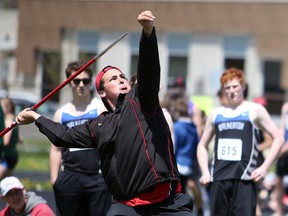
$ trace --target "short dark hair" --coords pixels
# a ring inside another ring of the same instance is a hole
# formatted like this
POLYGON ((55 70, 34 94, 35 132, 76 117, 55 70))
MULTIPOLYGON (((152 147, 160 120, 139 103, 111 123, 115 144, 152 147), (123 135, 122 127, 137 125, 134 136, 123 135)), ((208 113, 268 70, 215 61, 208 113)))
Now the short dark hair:
POLYGON ((137 73, 133 74, 129 82, 129 83, 131 87, 135 85, 137 81, 137 74, 135 74, 137 73))
MULTIPOLYGON (((68 64, 65 71, 66 75, 66 78, 68 78, 73 74, 71 73, 78 71, 82 66, 83 68, 84 64, 76 61, 75 61, 68 63, 68 64)), ((90 79, 92 78, 93 74, 91 68, 88 67, 83 70, 84 71, 88 74, 90 79)))
POLYGON ((183 117, 188 117, 190 116, 188 110, 188 98, 183 95, 183 96, 180 97, 176 99, 175 104, 175 109, 176 113, 178 116, 178 117, 182 116, 183 117))

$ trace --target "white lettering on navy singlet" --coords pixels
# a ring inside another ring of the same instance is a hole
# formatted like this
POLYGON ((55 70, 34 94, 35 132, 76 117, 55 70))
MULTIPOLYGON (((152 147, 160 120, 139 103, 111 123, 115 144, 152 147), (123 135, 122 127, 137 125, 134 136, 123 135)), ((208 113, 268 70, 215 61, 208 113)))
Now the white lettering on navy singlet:
MULTIPOLYGON (((231 138, 225 137, 227 138, 220 138, 218 139, 217 152, 217 159, 219 160, 236 161, 240 161, 242 156, 243 141, 241 139, 237 138, 231 138)), ((216 123, 219 133, 220 133, 226 130, 230 130, 243 131, 245 126, 245 122, 250 120, 249 119, 249 115, 248 111, 242 113, 237 116, 232 117, 227 117, 223 115, 219 114, 217 116, 215 120, 215 125, 216 123)))
POLYGON ((62 115, 62 124, 66 124, 69 128, 71 128, 75 126, 83 124, 90 119, 96 118, 98 115, 97 109, 93 109, 95 110, 91 110, 86 113, 83 114, 79 116, 75 116, 71 115, 68 113, 63 112, 62 115))
MULTIPOLYGON (((61 121, 62 124, 67 126, 70 128, 83 124, 90 119, 93 119, 97 117, 98 115, 97 109, 93 109, 81 115, 76 116, 72 115, 68 112, 69 107, 68 104, 62 108, 62 112, 61 121)), ((94 149, 92 148, 69 148, 70 153, 71 152, 88 150, 94 149)))
POLYGON ((222 122, 224 123, 220 123, 218 126, 218 130, 220 131, 234 129, 239 130, 243 130, 243 129, 245 125, 243 122, 222 122))

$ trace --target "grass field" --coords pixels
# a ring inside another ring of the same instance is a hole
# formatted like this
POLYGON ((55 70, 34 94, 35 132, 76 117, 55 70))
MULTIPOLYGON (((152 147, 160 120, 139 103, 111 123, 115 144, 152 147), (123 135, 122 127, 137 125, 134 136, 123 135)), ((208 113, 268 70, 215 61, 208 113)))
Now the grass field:
POLYGON ((23 144, 18 144, 19 155, 19 159, 18 163, 16 167, 16 170, 25 171, 49 172, 49 151, 50 145, 49 141, 45 139, 33 140, 26 139, 23 144))
MULTIPOLYGON (((50 142, 45 139, 25 139, 24 144, 18 144, 19 158, 18 162, 16 166, 15 173, 19 172, 40 173, 45 173, 49 174, 49 154, 50 142)), ((52 190, 49 177, 47 180, 42 180, 30 178, 19 178, 28 190, 52 190)))
POLYGON ((19 152, 19 159, 18 163, 16 167, 16 171, 26 171, 45 172, 49 172, 49 153, 45 153, 29 152, 19 152))

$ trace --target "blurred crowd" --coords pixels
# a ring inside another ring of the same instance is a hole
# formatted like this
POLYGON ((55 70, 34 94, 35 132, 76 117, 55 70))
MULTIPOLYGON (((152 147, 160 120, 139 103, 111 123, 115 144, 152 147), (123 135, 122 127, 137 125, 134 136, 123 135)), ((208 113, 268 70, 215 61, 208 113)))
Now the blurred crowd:
MULTIPOLYGON (((263 181, 257 184, 257 190, 258 192, 256 216, 265 215, 281 216, 287 213, 288 207, 288 145, 284 145, 276 161, 270 169, 269 172, 263 181)), ((194 139, 200 139, 204 129, 207 116, 204 110, 202 110, 192 101, 191 96, 186 93, 186 82, 181 78, 177 79, 175 79, 175 83, 169 87, 162 102, 162 106, 166 108, 172 116, 174 131, 174 136, 178 137, 182 135, 186 129, 184 125, 179 126, 179 122, 183 121, 186 123, 193 124, 198 134, 190 131, 190 136, 194 136, 194 139)), ((194 151, 197 147, 198 142, 194 144, 196 147, 188 147, 192 143, 191 138, 186 144, 186 150, 191 152, 189 155, 193 162, 193 169, 186 171, 179 161, 178 168, 180 173, 184 170, 182 177, 184 180, 184 192, 185 192, 193 196, 195 203, 195 215, 210 215, 209 204, 209 197, 206 186, 204 187, 199 183, 200 173, 196 156, 194 151)), ((260 130, 254 132, 258 143, 259 155, 257 163, 261 165, 268 154, 273 141, 269 133, 260 130)), ((283 104, 281 113, 279 113, 281 118, 279 127, 281 131, 285 136, 285 144, 288 140, 288 102, 283 104)), ((221 106, 226 106, 228 102, 227 97, 223 94, 223 90, 221 88, 216 94, 219 100, 221 106)), ((260 96, 251 100, 255 103, 259 104, 265 108, 267 108, 267 101, 264 96, 260 96)), ((176 159, 178 154, 180 154, 185 145, 175 138, 174 142, 175 146, 176 159)), ((246 84, 243 96, 246 101, 248 99, 249 89, 247 82, 246 84)), ((213 143, 209 150, 210 163, 212 159, 213 143)))
MULTIPOLYGON (((169 86, 161 102, 165 117, 170 128, 174 144, 175 155, 177 160, 177 165, 181 176, 182 192, 191 195, 194 200, 194 211, 195 215, 210 215, 209 204, 209 194, 206 187, 200 184, 199 180, 201 173, 197 159, 197 146, 204 130, 207 118, 207 114, 196 105, 186 91, 186 82, 181 78, 177 78, 173 84, 169 86)), ((287 212, 288 206, 288 145, 284 145, 278 158, 263 181, 257 185, 258 196, 257 200, 257 216, 261 216, 263 211, 279 216, 287 212)), ((17 143, 23 143, 23 137, 19 127, 16 127, 6 134, 1 140, 1 151, 0 178, 3 179, 8 176, 12 176, 18 161, 17 143)), ((1 131, 12 124, 15 118, 15 105, 11 99, 7 98, 1 99, 0 114, 0 127, 1 131)), ((259 131, 255 133, 257 140, 260 154, 258 163, 261 164, 269 152, 272 142, 271 136, 267 132, 259 131)), ((279 126, 287 142, 288 136, 288 102, 283 104, 281 114, 281 120, 279 126)), ((216 94, 222 107, 227 105, 227 98, 223 93, 221 88, 216 94)), ((253 99, 253 102, 257 103, 264 107, 267 107, 267 100, 262 96, 253 99)), ((244 94, 244 99, 247 100, 249 91, 249 87, 246 83, 244 94)), ((131 78, 130 84, 133 85, 137 82, 136 75, 131 78)), ((213 144, 210 148, 210 163, 212 159, 213 144)))
MULTIPOLYGON (((175 155, 177 160, 177 165, 181 176, 182 192, 191 195, 194 200, 194 211, 195 215, 210 215, 209 202, 209 194, 206 187, 200 184, 199 180, 201 173, 197 158, 197 146, 204 130, 207 118, 207 114, 195 104, 186 91, 186 82, 181 78, 177 78, 173 84, 169 86, 161 102, 162 108, 171 132, 174 144, 175 155)), ((288 146, 284 145, 277 160, 263 181, 257 185, 258 196, 257 200, 257 216, 261 216, 263 211, 279 216, 287 212, 288 206, 288 146)), ((8 176, 12 176, 18 161, 17 143, 23 143, 23 137, 19 127, 16 127, 6 134, 1 140, 1 151, 0 178, 3 179, 8 176)), ((12 124, 15 118, 15 105, 11 99, 7 98, 1 99, 0 114, 0 127, 1 131, 12 124)), ((264 159, 269 152, 272 142, 271 136, 267 132, 255 133, 257 139, 260 154, 258 164, 263 163, 264 159)), ((279 127, 285 136, 286 142, 288 138, 288 102, 283 104, 281 114, 281 119, 279 127)), ((223 93, 221 88, 216 94, 222 107, 227 105, 227 98, 223 93)), ((262 96, 253 99, 253 102, 257 103, 264 107, 267 107, 267 100, 262 96)), ((246 83, 244 94, 244 99, 247 100, 249 91, 249 87, 246 83)), ((131 79, 130 84, 133 85, 137 82, 135 74, 131 79)), ((209 151, 210 163, 212 159, 213 144, 209 151)))

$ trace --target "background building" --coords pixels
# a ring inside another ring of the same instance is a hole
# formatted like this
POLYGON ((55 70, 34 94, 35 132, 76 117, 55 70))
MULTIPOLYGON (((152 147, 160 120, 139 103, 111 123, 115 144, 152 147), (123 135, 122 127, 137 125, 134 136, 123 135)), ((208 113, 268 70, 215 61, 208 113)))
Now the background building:
MULTIPOLYGON (((4 89, 8 89, 11 84, 17 80, 15 80, 16 74, 16 53, 18 38, 18 14, 17 10, 7 9, 9 10, 0 9, 0 86, 4 89)), ((14 83, 13 86, 15 86, 19 83, 14 83)))
MULTIPOLYGON (((170 0, 164 1, 138 0, 92 0, 88 1, 80 0, 22 0, 17 2, 19 14, 18 18, 17 65, 14 72, 14 80, 8 83, 11 89, 25 89, 30 90, 43 97, 64 80, 64 68, 70 60, 82 59, 85 63, 125 32, 130 34, 93 65, 96 74, 106 64, 117 65, 130 75, 135 73, 138 53, 138 46, 140 27, 136 20, 139 13, 144 10, 149 9, 156 15, 156 22, 158 37, 162 72, 161 83, 162 89, 159 93, 163 94, 168 85, 179 76, 185 79, 188 93, 194 96, 209 96, 217 103, 216 93, 220 87, 219 78, 224 69, 233 66, 244 70, 249 86, 249 99, 263 95, 267 98, 270 113, 279 114, 283 101, 288 99, 288 29, 286 25, 288 6, 288 0, 209 0, 170 0)), ((59 94, 52 98, 63 103, 68 100, 67 95, 68 89, 64 88, 59 94)))

